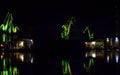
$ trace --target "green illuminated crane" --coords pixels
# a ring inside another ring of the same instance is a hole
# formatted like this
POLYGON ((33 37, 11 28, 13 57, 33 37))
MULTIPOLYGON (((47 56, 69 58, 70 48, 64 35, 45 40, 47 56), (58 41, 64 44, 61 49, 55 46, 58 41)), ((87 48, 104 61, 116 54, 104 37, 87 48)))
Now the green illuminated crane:
POLYGON ((84 35, 86 31, 87 31, 89 39, 89 40, 93 40, 94 38, 94 34, 89 32, 91 31, 90 30, 88 25, 83 32, 84 35))
POLYGON ((61 34, 61 38, 69 40, 67 39, 69 39, 69 35, 71 26, 72 25, 74 24, 75 20, 72 16, 67 22, 65 25, 62 25, 63 31, 61 34))
POLYGON ((0 27, 1 30, 2 28, 2 31, 7 31, 9 25, 10 17, 10 13, 8 12, 3 23, 0 27))
POLYGON ((9 23, 8 33, 9 32, 10 33, 14 32, 12 33, 17 33, 18 30, 20 30, 18 26, 13 26, 13 18, 11 13, 11 19, 9 23))
POLYGON ((5 18, 3 23, 2 23, 0 27, 1 31, 1 41, 4 42, 10 42, 12 38, 11 37, 11 33, 16 33, 20 30, 18 26, 14 26, 13 24, 13 20, 12 13, 8 12, 5 18))
POLYGON ((3 23, 1 24, 0 29, 2 29, 2 31, 10 33, 14 32, 12 33, 17 33, 18 30, 19 32, 19 27, 17 26, 13 26, 13 20, 12 13, 8 12, 3 23))

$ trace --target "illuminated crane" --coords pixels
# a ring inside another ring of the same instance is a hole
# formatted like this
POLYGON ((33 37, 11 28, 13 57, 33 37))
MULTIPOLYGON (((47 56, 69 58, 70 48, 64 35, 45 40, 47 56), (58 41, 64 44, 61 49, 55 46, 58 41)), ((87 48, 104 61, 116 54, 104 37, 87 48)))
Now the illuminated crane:
POLYGON ((14 32, 12 33, 18 33, 16 32, 20 29, 19 28, 18 26, 13 26, 13 20, 12 13, 8 12, 3 23, 1 24, 0 29, 2 29, 2 31, 10 33, 14 32))
POLYGON ((1 38, 2 42, 8 42, 9 41, 10 42, 12 38, 11 37, 11 33, 16 33, 20 30, 18 26, 13 26, 13 20, 12 13, 8 12, 5 18, 3 23, 1 24, 0 28, 2 32, 1 33, 1 38))
POLYGON ((83 32, 84 35, 86 31, 87 31, 89 39, 89 40, 93 40, 94 36, 94 34, 89 32, 91 31, 90 30, 88 25, 83 32))
POLYGON ((67 39, 69 39, 69 35, 71 26, 72 25, 74 24, 75 20, 72 16, 67 22, 65 25, 62 25, 63 31, 61 34, 61 38, 69 40, 67 39))

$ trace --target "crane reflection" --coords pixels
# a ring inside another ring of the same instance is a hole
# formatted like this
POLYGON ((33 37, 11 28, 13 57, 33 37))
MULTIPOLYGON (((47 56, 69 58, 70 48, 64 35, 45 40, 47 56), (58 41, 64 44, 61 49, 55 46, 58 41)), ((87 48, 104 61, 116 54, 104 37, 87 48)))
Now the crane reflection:
POLYGON ((21 53, 17 52, 11 53, 4 53, 4 52, 0 54, 0 64, 1 66, 0 71, 0 75, 21 75, 20 72, 21 72, 20 67, 21 66, 17 64, 19 63, 31 63, 32 64, 33 63, 33 59, 34 59, 32 54, 30 53, 21 53))
POLYGON ((116 49, 117 50, 112 49, 114 50, 95 50, 87 51, 85 54, 85 56, 86 58, 91 57, 96 59, 101 58, 102 59, 106 59, 104 60, 108 63, 112 63, 115 62, 116 63, 120 63, 119 59, 120 51, 116 49))

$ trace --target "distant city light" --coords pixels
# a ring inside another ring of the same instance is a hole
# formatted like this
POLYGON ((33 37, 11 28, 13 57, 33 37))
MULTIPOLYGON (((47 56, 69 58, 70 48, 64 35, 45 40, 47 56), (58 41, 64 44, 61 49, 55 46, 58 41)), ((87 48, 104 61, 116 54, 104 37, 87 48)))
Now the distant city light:
POLYGON ((31 38, 31 42, 33 45, 33 40, 31 38))
POLYGON ((109 42, 109 38, 106 38, 106 41, 109 42))
POLYGON ((86 57, 89 55, 86 53, 85 56, 86 57))
POLYGON ((33 58, 31 58, 31 63, 33 63, 33 58))
POLYGON ((24 46, 24 41, 20 41, 19 46, 21 48, 25 47, 24 46))
POLYGON ((92 53, 92 57, 95 58, 96 58, 96 53, 92 53))
POLYGON ((119 41, 118 37, 115 37, 115 42, 119 42, 119 41))
POLYGON ((23 63, 24 60, 24 55, 22 54, 20 54, 19 57, 23 63))
POLYGON ((84 43, 87 45, 87 42, 84 43))
POLYGON ((95 45, 96 42, 94 40, 91 44, 95 45))

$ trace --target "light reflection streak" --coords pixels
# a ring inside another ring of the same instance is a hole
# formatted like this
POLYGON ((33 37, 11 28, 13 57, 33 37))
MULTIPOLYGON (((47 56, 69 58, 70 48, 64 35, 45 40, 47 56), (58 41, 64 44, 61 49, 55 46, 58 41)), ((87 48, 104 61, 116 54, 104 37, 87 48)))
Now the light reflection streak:
MULTIPOLYGON (((17 53, 19 52, 11 53, 3 53, 5 52, 1 53, 1 59, 2 67, 0 69, 0 75, 20 75, 20 70, 17 64, 17 67, 16 64, 14 62, 24 63, 28 62, 26 63, 31 63, 31 65, 34 61, 34 58, 32 54, 30 53, 17 53), (14 60, 13 61, 13 59, 14 59, 14 60), (18 62, 18 60, 19 60, 19 61, 18 62), (20 62, 21 61, 23 62, 20 62)), ((68 67, 69 67, 69 66, 68 65, 68 67)))
POLYGON ((62 65, 63 75, 72 75, 72 74, 69 62, 68 60, 62 60, 62 65))
POLYGON ((114 57, 116 58, 116 63, 118 63, 119 56, 114 57))
POLYGON ((0 69, 0 74, 3 75, 20 75, 18 67, 16 67, 16 66, 12 64, 11 59, 12 58, 3 58, 2 60, 1 58, 3 68, 2 69, 1 71, 0 69))
POLYGON ((85 54, 86 59, 87 58, 91 57, 96 59, 100 58, 104 59, 105 57, 106 62, 109 63, 113 62, 114 60, 115 63, 119 63, 119 59, 120 51, 119 49, 115 50, 117 49, 111 49, 113 50, 109 49, 109 52, 107 49, 106 51, 104 50, 99 51, 97 50, 87 51, 85 54))
POLYGON ((108 54, 107 59, 107 63, 109 63, 109 58, 110 58, 108 54))
POLYGON ((16 52, 18 53, 13 53, 13 57, 14 57, 18 60, 23 62, 32 63, 34 62, 34 58, 32 54, 30 53, 22 53, 16 52))

